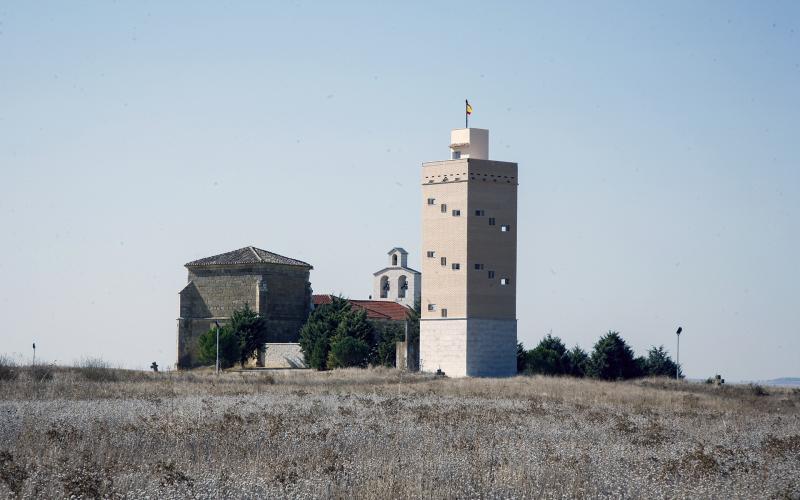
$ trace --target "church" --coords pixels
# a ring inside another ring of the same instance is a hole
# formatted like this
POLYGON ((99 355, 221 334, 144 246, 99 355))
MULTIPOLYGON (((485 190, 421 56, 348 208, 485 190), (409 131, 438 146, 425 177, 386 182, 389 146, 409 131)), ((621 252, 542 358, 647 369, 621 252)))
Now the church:
MULTIPOLYGON (((300 330, 314 307, 330 303, 333 296, 329 294, 312 295, 310 279, 311 264, 252 246, 196 260, 185 264, 188 271, 188 283, 179 293, 180 301, 177 342, 177 368, 191 368, 199 365, 198 354, 198 338, 217 324, 225 325, 234 311, 247 305, 266 319, 270 338, 264 350, 255 361, 256 366, 278 368, 295 368, 304 366, 298 342, 300 330)), ((420 272, 407 266, 408 252, 398 246, 388 252, 388 266, 373 274, 373 288, 377 295, 368 299, 348 299, 354 309, 364 310, 369 321, 378 329, 396 327, 405 330, 409 309, 420 299, 421 285, 420 272)), ((401 362, 405 368, 416 369, 418 354, 416 343, 400 342, 398 348, 401 362)))

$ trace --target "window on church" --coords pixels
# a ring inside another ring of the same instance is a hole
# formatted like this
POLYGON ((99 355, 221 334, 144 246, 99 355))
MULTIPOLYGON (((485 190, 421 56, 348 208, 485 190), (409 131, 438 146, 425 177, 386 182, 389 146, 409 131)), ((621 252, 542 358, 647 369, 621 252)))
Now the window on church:
POLYGON ((452 159, 456 160, 461 158, 461 152, 459 151, 453 151, 452 154, 452 159))
POLYGON ((482 270, 484 269, 484 265, 480 263, 476 263, 475 265, 474 263, 474 269, 477 270, 482 270))
POLYGON ((428 258, 432 258, 435 257, 435 253, 436 252, 428 250, 430 251, 427 251, 427 256, 428 258))
POLYGON ((435 311, 436 309, 436 304, 430 303, 428 305, 428 311, 435 311))
POLYGON ((489 218, 489 220, 488 222, 490 226, 494 226, 496 222, 495 218, 489 218))
POLYGON ((442 204, 441 207, 441 211, 442 213, 446 213, 447 211, 447 206, 446 204, 442 204))
POLYGON ((475 210, 475 216, 483 216, 485 215, 485 211, 481 209, 477 209, 479 210, 475 210))
POLYGON ((389 281, 387 276, 383 276, 380 280, 380 297, 383 298, 388 298, 388 294, 390 289, 390 286, 389 281))
POLYGON ((510 230, 510 225, 501 225, 501 231, 504 232, 509 232, 510 230))
POLYGON ((447 310, 448 309, 445 308, 441 309, 441 317, 447 318, 447 310))
POLYGON ((461 215, 460 210, 456 209, 452 211, 452 216, 459 216, 461 215))
POLYGON ((505 286, 506 285, 510 284, 510 279, 508 278, 501 278, 500 280, 500 284, 505 286))
POLYGON ((453 270, 459 270, 460 268, 460 263, 453 263, 451 266, 453 270))
POLYGON ((430 205, 435 205, 435 198, 428 198, 427 200, 427 204, 430 205))
POLYGON ((492 270, 488 271, 488 279, 494 279, 495 277, 495 271, 490 271, 492 270))
POLYGON ((442 266, 446 266, 447 262, 446 257, 441 257, 440 260, 442 266))

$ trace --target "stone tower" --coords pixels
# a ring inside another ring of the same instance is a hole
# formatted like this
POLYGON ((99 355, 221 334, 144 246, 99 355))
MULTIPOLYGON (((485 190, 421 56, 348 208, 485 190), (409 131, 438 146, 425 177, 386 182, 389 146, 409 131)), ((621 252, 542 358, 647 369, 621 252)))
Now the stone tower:
POLYGON ((516 236, 518 167, 515 163, 488 160, 488 129, 455 129, 451 133, 451 159, 422 163, 422 273, 425 279, 420 327, 420 361, 422 370, 430 372, 440 369, 450 376, 513 376, 516 372, 516 236))
POLYGON ((409 253, 400 247, 394 247, 388 253, 389 265, 373 274, 374 300, 382 300, 395 301, 410 307, 414 307, 415 301, 420 299, 420 272, 408 267, 407 258, 409 253))

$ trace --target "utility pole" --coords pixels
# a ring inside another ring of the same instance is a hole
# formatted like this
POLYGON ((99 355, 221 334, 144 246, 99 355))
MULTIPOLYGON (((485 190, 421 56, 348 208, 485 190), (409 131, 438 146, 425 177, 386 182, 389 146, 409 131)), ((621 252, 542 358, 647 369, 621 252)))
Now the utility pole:
POLYGON ((680 376, 680 372, 679 351, 679 345, 680 335, 682 332, 682 327, 679 327, 676 332, 677 339, 676 362, 676 380, 679 380, 680 376))
POLYGON ((219 321, 215 321, 216 329, 216 359, 215 372, 218 376, 219 372, 220 365, 219 358, 219 340, 220 326, 218 322, 219 321))
POLYGON ((35 365, 35 356, 36 346, 35 341, 32 346, 33 348, 33 356, 32 365, 35 365))

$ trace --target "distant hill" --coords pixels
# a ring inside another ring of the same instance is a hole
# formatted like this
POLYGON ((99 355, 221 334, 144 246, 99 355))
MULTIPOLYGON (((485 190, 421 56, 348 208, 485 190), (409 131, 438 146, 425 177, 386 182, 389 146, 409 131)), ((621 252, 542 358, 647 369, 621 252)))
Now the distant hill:
POLYGON ((760 381, 759 383, 764 385, 780 387, 800 387, 800 377, 783 377, 770 380, 760 381))

